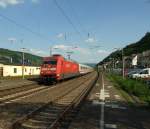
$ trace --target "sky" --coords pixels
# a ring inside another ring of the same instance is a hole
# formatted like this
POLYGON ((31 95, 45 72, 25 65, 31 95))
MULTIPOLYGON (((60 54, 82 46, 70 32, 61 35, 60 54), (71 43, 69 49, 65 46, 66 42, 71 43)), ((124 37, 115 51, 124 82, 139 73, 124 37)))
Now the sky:
POLYGON ((0 48, 5 48, 19 51, 23 48, 26 48, 26 51, 40 56, 50 56, 50 47, 53 54, 57 53, 67 57, 67 52, 71 52, 71 58, 81 63, 96 63, 100 61, 110 54, 116 48, 121 48, 131 43, 133 43, 141 39, 145 34, 145 33, 150 31, 150 0, 0 0, 0 48))

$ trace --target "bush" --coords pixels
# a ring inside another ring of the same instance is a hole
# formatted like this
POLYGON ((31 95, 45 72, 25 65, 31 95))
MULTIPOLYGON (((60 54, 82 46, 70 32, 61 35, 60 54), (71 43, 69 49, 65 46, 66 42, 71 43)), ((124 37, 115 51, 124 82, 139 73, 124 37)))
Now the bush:
POLYGON ((117 75, 112 74, 107 76, 114 82, 118 84, 118 88, 119 87, 124 90, 130 94, 134 95, 145 101, 147 101, 150 105, 150 90, 148 86, 149 85, 146 85, 143 81, 139 80, 134 80, 130 79, 126 78, 128 79, 123 79, 122 77, 117 75))

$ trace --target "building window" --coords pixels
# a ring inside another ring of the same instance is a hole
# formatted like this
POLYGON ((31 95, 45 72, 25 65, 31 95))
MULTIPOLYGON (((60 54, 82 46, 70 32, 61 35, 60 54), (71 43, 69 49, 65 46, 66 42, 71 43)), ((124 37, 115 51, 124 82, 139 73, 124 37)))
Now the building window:
POLYGON ((17 68, 14 68, 14 73, 17 73, 17 68))
POLYGON ((27 72, 27 69, 25 67, 25 72, 27 72))

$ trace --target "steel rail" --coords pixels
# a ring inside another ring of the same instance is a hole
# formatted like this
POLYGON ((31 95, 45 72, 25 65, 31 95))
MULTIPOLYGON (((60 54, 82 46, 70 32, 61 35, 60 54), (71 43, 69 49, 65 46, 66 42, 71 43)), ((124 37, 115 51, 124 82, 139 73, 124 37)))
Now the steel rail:
MULTIPOLYGON (((36 114, 36 113, 41 111, 43 109, 49 105, 55 103, 53 102, 57 101, 62 98, 71 93, 71 91, 73 91, 77 88, 81 86, 81 85, 85 83, 85 80, 84 80, 79 84, 78 85, 78 86, 72 88, 71 86, 70 89, 64 94, 52 100, 44 105, 40 106, 39 108, 34 110, 28 114, 19 119, 12 124, 11 129, 17 129, 22 126, 21 125, 21 124, 30 118, 32 118, 32 116, 36 114)), ((86 80, 87 80, 92 77, 92 73, 89 77, 88 75, 88 79, 86 76, 86 80)), ((83 75, 81 78, 85 79, 85 78, 83 75)))
MULTIPOLYGON (((34 84, 29 84, 16 87, 12 87, 14 88, 0 90, 0 93, 2 93, 4 94, 2 95, 0 95, 0 104, 6 103, 13 100, 17 99, 33 94, 40 92, 38 91, 43 91, 47 89, 49 89, 53 86, 57 84, 53 84, 49 87, 42 88, 42 86, 39 86, 39 89, 38 86, 37 88, 38 84, 36 86, 36 83, 32 83, 34 84), (25 86, 29 86, 29 87, 23 87, 25 86), (2 92, 6 92, 8 93, 4 93, 2 92), (32 87, 30 88, 29 88, 30 86, 32 87), (11 93, 9 92, 10 90, 11 92, 11 93), (15 91, 16 90, 18 91, 15 91)), ((71 80, 68 81, 74 81, 72 80, 77 79, 75 78, 71 80)), ((58 84, 64 83, 62 82, 58 84)), ((82 76, 81 77, 82 79, 82 76)))
POLYGON ((73 110, 78 106, 79 106, 84 99, 86 97, 93 87, 95 83, 98 78, 98 76, 97 76, 92 83, 93 84, 91 84, 85 89, 83 89, 83 90, 80 94, 79 96, 75 97, 73 101, 72 100, 71 104, 69 104, 59 117, 55 120, 51 126, 46 129, 58 129, 61 124, 62 120, 66 117, 67 114, 73 110))

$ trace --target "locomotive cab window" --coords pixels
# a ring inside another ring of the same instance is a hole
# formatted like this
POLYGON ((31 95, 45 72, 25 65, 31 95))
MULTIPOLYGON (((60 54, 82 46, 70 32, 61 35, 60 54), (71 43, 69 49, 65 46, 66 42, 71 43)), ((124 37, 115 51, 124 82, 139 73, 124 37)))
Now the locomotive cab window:
POLYGON ((56 60, 53 60, 49 61, 44 61, 44 64, 57 65, 57 61, 56 60))

